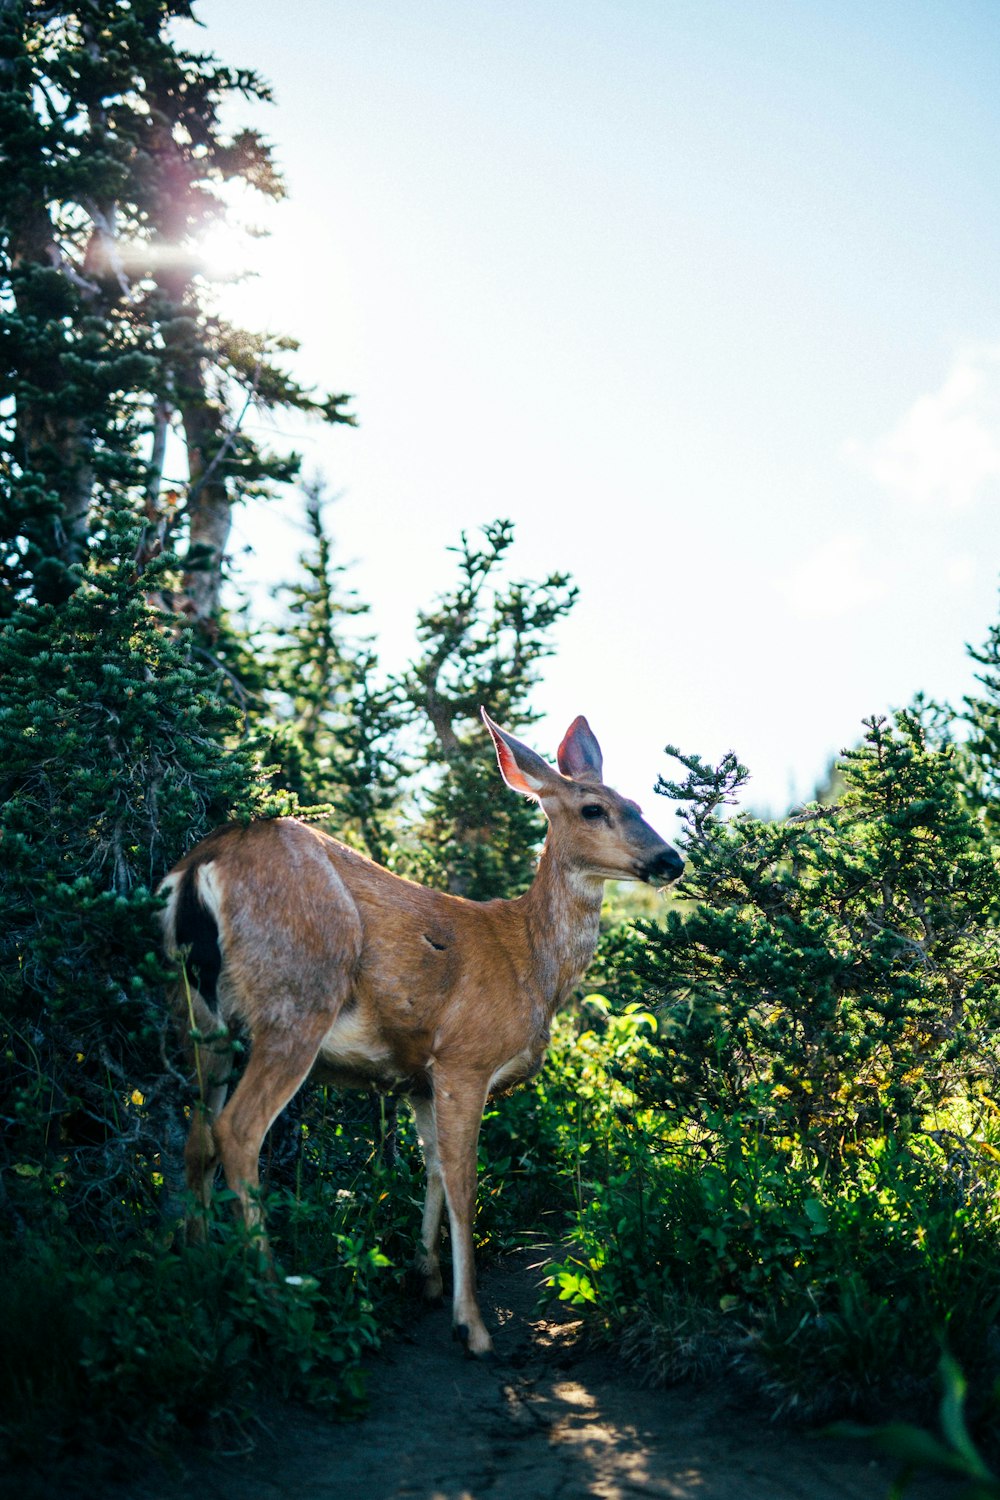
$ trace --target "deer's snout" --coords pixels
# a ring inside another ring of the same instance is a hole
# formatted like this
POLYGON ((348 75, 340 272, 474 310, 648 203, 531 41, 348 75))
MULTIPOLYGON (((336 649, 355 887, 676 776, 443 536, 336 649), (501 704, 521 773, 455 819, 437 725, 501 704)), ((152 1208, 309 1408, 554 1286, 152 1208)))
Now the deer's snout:
POLYGON ((673 848, 666 846, 646 865, 643 876, 648 883, 671 883, 680 878, 684 868, 684 861, 673 848))

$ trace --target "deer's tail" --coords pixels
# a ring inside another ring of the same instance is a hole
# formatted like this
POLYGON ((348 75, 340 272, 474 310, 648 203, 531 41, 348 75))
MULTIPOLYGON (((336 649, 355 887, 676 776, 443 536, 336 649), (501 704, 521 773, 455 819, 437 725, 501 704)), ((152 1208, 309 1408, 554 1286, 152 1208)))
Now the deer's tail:
POLYGON ((188 1053, 203 1108, 200 1112, 207 1129, 224 1102, 232 1069, 232 1041, 220 1006, 219 983, 223 962, 219 930, 217 893, 210 864, 190 864, 170 874, 159 889, 168 899, 161 917, 166 955, 179 962, 179 975, 173 990, 174 1011, 188 1053))

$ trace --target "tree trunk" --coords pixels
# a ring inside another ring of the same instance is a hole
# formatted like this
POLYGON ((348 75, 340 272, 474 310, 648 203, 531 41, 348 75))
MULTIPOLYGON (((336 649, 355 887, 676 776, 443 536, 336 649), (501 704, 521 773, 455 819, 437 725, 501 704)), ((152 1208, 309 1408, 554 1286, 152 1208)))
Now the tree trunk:
POLYGON ((232 505, 224 479, 219 475, 217 457, 226 438, 221 430, 220 415, 208 399, 200 366, 196 363, 185 370, 179 382, 189 395, 181 404, 181 416, 187 445, 190 485, 186 507, 189 531, 189 549, 197 565, 184 573, 184 591, 190 603, 192 621, 202 630, 210 633, 218 614, 225 550, 231 528, 232 505))

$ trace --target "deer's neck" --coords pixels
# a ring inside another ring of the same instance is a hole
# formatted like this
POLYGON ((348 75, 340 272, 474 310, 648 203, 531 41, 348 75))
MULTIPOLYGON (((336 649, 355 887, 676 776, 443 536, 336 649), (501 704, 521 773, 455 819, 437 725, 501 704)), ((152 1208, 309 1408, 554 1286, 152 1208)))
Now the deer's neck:
POLYGON ((548 843, 541 855, 533 884, 523 899, 528 938, 548 1018, 567 1000, 593 958, 597 946, 604 881, 598 878, 580 876, 565 869, 548 843))

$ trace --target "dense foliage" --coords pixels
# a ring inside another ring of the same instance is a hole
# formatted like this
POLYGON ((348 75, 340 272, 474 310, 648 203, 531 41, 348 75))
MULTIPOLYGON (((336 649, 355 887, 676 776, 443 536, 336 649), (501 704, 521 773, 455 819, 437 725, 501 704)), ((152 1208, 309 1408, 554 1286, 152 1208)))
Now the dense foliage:
MULTIPOLYGON (((313 496, 306 499, 317 545, 306 554, 303 583, 291 591, 288 625, 260 637, 258 654, 220 630, 226 673, 150 602, 150 589, 175 566, 169 554, 137 562, 141 532, 126 509, 110 515, 71 594, 59 604, 27 601, 0 627, 0 654, 7 690, 0 717, 3 920, 0 924, 0 1106, 4 1121, 0 1210, 4 1321, 17 1354, 0 1389, 0 1431, 13 1453, 57 1450, 83 1422, 104 1433, 130 1428, 143 1402, 147 1439, 222 1412, 237 1421, 258 1385, 340 1405, 360 1393, 358 1362, 397 1299, 418 1224, 410 1207, 420 1171, 412 1129, 398 1131, 392 1101, 342 1100, 324 1088, 305 1093, 277 1139, 273 1225, 279 1259, 296 1271, 277 1301, 250 1256, 235 1253, 228 1224, 205 1250, 168 1249, 173 1221, 182 1207, 178 1160, 192 1094, 163 998, 165 970, 156 945, 157 881, 181 851, 221 820, 293 810, 298 796, 340 832, 397 861, 414 861, 417 842, 399 843, 402 763, 395 746, 409 735, 419 760, 418 710, 400 679, 376 678, 372 644, 348 633, 358 607, 344 601, 313 496), (391 1195, 372 1172, 386 1135, 400 1133, 391 1195), (54 1299, 73 1311, 59 1326, 43 1318, 54 1299), (197 1351, 186 1346, 192 1321, 203 1325, 197 1351), (251 685, 243 688, 231 669, 245 662, 251 685), (388 742, 384 758, 373 750, 375 731, 388 742)), ((422 827, 440 816, 441 782, 433 779, 406 790, 422 827)), ((495 619, 492 592, 467 610, 462 626, 485 649, 495 619)), ((528 621, 550 586, 519 583, 528 621)), ((440 851, 425 873, 447 885, 450 867, 440 851)), ((476 694, 455 665, 450 681, 465 702, 476 694)), ((493 1212, 486 1234, 504 1240, 510 1224, 493 1212)), ((508 677, 512 721, 525 689, 508 677)), ((460 659, 462 631, 450 626, 451 648, 460 659)), ((545 630, 535 623, 536 649, 547 649, 545 630)))
MULTIPOLYGON (((239 197, 282 195, 268 144, 256 131, 227 129, 234 99, 268 100, 260 78, 183 45, 189 0, 92 0, 63 6, 6 0, 0 3, 0 335, 5 353, 0 381, 0 898, 0 1249, 5 1357, 0 1389, 0 1449, 46 1458, 87 1436, 157 1440, 220 1413, 238 1419, 255 1390, 295 1391, 340 1405, 359 1394, 358 1360, 391 1306, 413 1244, 407 1195, 388 1195, 367 1167, 394 1113, 314 1093, 288 1127, 271 1177, 289 1184, 273 1215, 278 1253, 303 1273, 271 1288, 222 1219, 217 1239, 198 1251, 171 1243, 182 1200, 177 1168, 192 1092, 164 999, 165 972, 157 948, 157 883, 181 852, 219 822, 305 807, 373 854, 449 886, 462 878, 457 851, 509 823, 521 881, 539 828, 489 807, 472 831, 455 828, 463 798, 446 791, 480 691, 518 728, 550 630, 573 601, 565 578, 517 584, 502 576, 513 533, 504 521, 487 528, 482 550, 462 536, 460 582, 418 622, 423 657, 393 674, 383 670, 332 555, 319 482, 305 491, 310 542, 279 618, 265 627, 220 607, 231 509, 239 500, 288 493, 299 459, 263 448, 243 429, 246 412, 287 407, 346 422, 345 400, 301 389, 280 363, 295 340, 234 328, 220 315, 201 240, 239 197), (441 752, 438 705, 449 698, 455 742, 441 752), (409 828, 425 823, 431 858, 409 828)), ((413 1171, 414 1142, 403 1129, 395 1173, 413 1171)), ((495 858, 486 877, 502 889, 504 862, 495 858)))
POLYGON ((966 1369, 982 1397, 1000 1370, 993 1331, 998 1292, 998 1029, 1000 1025, 1000 871, 987 826, 970 792, 976 769, 947 737, 947 715, 920 703, 889 720, 874 717, 839 767, 845 791, 833 806, 815 805, 779 822, 718 815, 746 778, 733 756, 714 769, 685 756, 686 780, 659 788, 687 806, 685 897, 660 920, 612 933, 603 950, 610 989, 649 1019, 620 1058, 603 1057, 621 1107, 574 1231, 581 1254, 558 1273, 563 1293, 593 1305, 647 1367, 667 1377, 728 1361, 756 1371, 780 1403, 817 1411, 926 1402, 933 1391, 942 1340, 966 1369))
MULTIPOLYGON (((75 590, 63 604, 24 602, 0 629, 2 779, 0 783, 0 902, 0 988, 3 1041, 0 1069, 3 1133, 0 1161, 22 1184, 52 1194, 60 1218, 88 1213, 104 1233, 123 1231, 148 1209, 169 1117, 163 1112, 172 1088, 163 1061, 164 1012, 155 988, 162 975, 154 939, 155 883, 192 834, 234 814, 249 816, 267 806, 254 760, 237 745, 225 745, 236 729, 235 714, 219 697, 214 676, 151 611, 134 562, 138 531, 127 511, 114 514, 75 590)), ((38 1207, 8 1187, 5 1205, 17 1224, 38 1207)))

